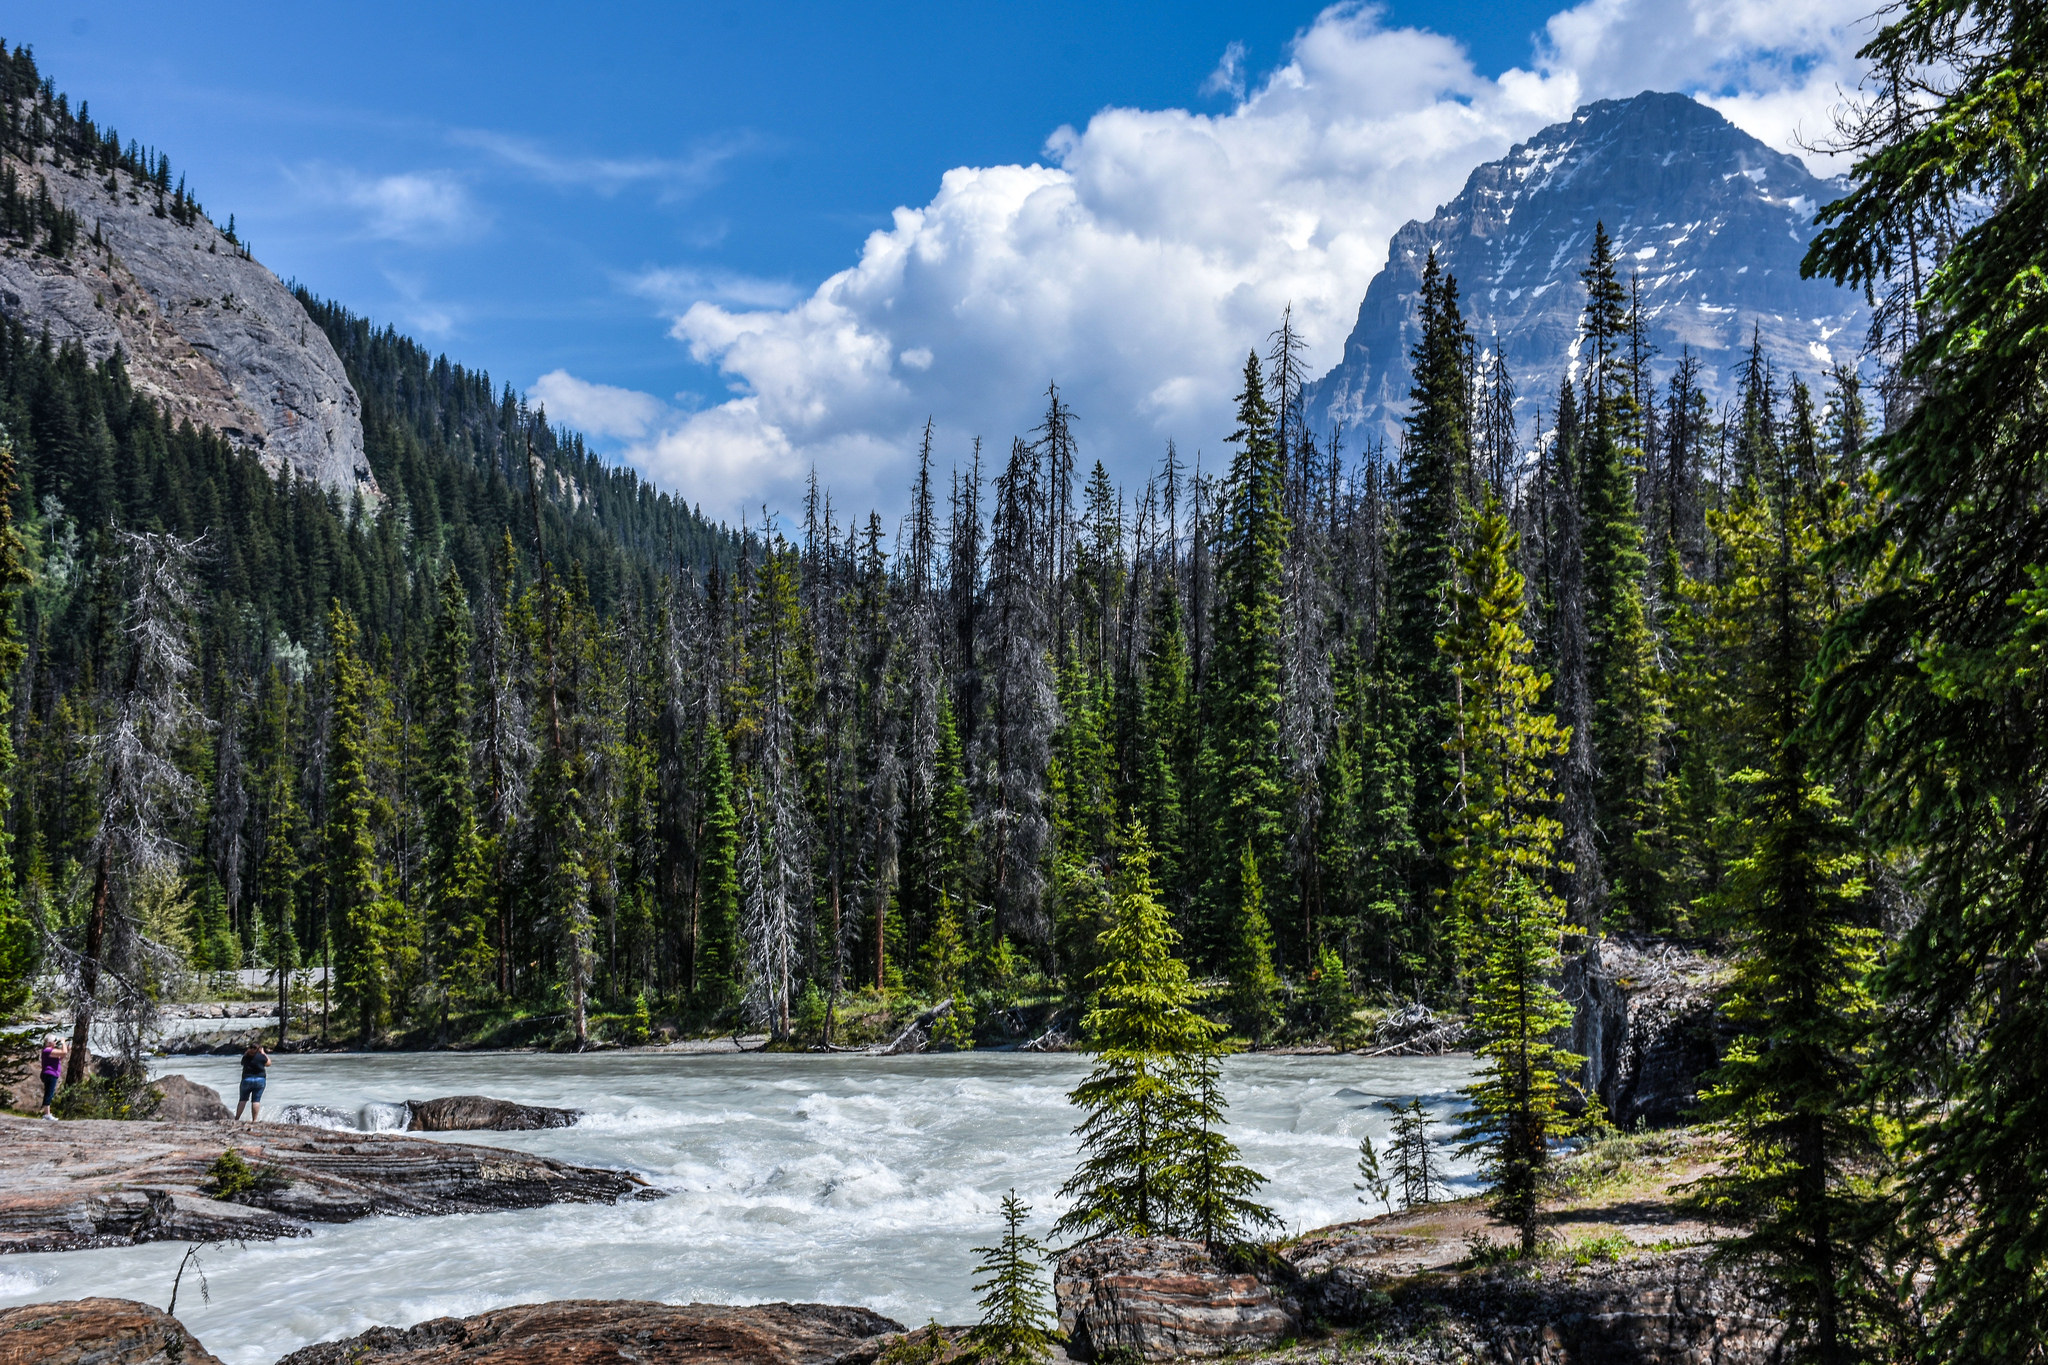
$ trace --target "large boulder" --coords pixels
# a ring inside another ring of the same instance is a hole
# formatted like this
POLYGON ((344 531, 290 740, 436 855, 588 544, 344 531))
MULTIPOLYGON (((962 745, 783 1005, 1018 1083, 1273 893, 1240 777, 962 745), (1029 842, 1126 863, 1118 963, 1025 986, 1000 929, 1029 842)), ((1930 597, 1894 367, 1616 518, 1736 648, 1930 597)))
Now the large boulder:
POLYGON ((151 1117, 158 1120, 181 1122, 225 1122, 233 1120, 233 1112, 224 1103, 218 1092, 210 1087, 192 1081, 179 1073, 156 1078, 152 1083, 164 1096, 151 1117))
POLYGON ((0 1309, 0 1365, 221 1365, 176 1319, 149 1305, 125 1299, 91 1298, 0 1309))
POLYGON ((613 1365, 620 1360, 655 1365, 829 1365, 874 1338, 904 1331, 902 1325, 864 1308, 816 1304, 773 1303, 742 1307, 702 1304, 673 1305, 639 1301, 570 1300, 508 1307, 461 1319, 439 1318, 405 1329, 379 1327, 342 1340, 305 1347, 282 1358, 277 1365, 541 1365, 613 1365))
POLYGON ((1217 1356, 1263 1348, 1300 1333, 1301 1315, 1297 1303, 1253 1273, 1221 1264, 1201 1242, 1173 1239, 1106 1238, 1086 1244, 1058 1258, 1054 1287, 1061 1330, 1068 1336, 1068 1355, 1084 1361, 1131 1352, 1146 1360, 1217 1356))
POLYGON ((1695 1104, 1701 1078, 1716 1065, 1725 1045, 1725 1025, 1716 1008, 1729 971, 1726 962, 1690 945, 1644 939, 1603 938, 1565 965, 1561 990, 1576 1010, 1570 1036, 1571 1050, 1587 1057, 1585 1083, 1600 1096, 1610 1119, 1622 1128, 1669 1126, 1683 1122, 1695 1104))
POLYGON ((479 1095, 459 1095, 409 1103, 410 1116, 406 1127, 418 1131, 466 1131, 471 1130, 520 1131, 570 1127, 582 1116, 579 1110, 527 1105, 479 1095))

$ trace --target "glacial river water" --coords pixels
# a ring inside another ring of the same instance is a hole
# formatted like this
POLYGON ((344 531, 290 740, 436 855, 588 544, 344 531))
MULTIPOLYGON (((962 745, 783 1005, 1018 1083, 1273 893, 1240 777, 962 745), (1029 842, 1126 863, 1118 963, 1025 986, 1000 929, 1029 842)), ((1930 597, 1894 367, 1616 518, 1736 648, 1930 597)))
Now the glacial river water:
MULTIPOLYGON (((292 1348, 382 1324, 403 1325, 519 1301, 591 1297, 746 1303, 782 1299, 865 1304, 908 1323, 973 1321, 972 1248, 996 1236, 999 1198, 1012 1187, 1034 1208, 1034 1229, 1044 1236, 1061 1207, 1056 1192, 1075 1164, 1074 1114, 1064 1097, 1088 1065, 1081 1055, 973 1054, 899 1057, 613 1053, 584 1056, 461 1054, 279 1056, 271 1070, 270 1105, 301 1101, 356 1113, 390 1102, 472 1092, 587 1111, 575 1128, 528 1133, 444 1135, 445 1140, 481 1140, 578 1163, 626 1167, 672 1192, 666 1200, 417 1219, 379 1218, 315 1229, 310 1238, 211 1249, 204 1257, 208 1299, 187 1273, 178 1315, 227 1365, 267 1365, 292 1348)), ((1249 1163, 1270 1177, 1264 1196, 1291 1231, 1367 1215, 1353 1188, 1359 1136, 1384 1136, 1390 1119, 1377 1102, 1419 1094, 1446 1125, 1473 1064, 1462 1058, 1374 1060, 1328 1057, 1233 1057, 1224 1068, 1231 1131, 1249 1163)), ((108 1294, 165 1305, 184 1243, 0 1258, 0 1305, 108 1294)), ((233 1097, 237 1069, 234 1058, 174 1058, 166 1065, 233 1097)))

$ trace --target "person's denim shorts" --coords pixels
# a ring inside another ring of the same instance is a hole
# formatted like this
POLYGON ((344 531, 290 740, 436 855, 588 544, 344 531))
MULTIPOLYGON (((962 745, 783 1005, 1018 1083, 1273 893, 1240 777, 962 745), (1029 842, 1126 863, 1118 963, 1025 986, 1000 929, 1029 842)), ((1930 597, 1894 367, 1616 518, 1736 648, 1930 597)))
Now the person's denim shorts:
POLYGON ((244 1077, 240 1084, 239 1101, 261 1103, 267 1078, 255 1077, 244 1077))

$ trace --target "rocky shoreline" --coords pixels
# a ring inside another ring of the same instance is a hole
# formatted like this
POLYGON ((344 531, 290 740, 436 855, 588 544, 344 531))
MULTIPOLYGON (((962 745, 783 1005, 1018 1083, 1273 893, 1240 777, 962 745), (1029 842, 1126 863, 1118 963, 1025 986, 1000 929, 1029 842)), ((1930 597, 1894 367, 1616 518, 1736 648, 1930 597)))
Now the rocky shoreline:
POLYGON ((54 1124, 0 1116, 0 1254, 86 1249, 161 1240, 270 1239, 305 1235, 311 1224, 350 1221, 376 1215, 418 1216, 663 1197, 663 1193, 628 1172, 577 1166, 504 1148, 418 1139, 395 1134, 346 1133, 276 1124, 85 1120, 54 1124), (257 1187, 226 1200, 212 1197, 210 1167, 230 1147, 261 1177, 257 1187))

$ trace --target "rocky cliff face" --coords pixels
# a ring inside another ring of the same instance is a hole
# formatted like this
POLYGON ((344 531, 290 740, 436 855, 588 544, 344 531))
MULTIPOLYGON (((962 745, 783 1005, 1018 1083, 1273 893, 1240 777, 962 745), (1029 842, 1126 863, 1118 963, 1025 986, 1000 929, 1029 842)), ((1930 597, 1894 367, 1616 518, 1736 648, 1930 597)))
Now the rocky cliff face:
POLYGON ((7 158, 23 185, 44 184, 55 201, 81 219, 80 239, 63 259, 11 240, 0 248, 0 310, 33 333, 46 332, 55 343, 77 341, 95 362, 121 349, 136 387, 180 417, 211 426, 238 446, 253 452, 272 473, 285 468, 346 496, 357 490, 374 499, 378 492, 365 457, 361 405, 331 344, 282 282, 202 216, 187 226, 160 212, 157 191, 120 170, 100 179, 54 162, 45 146, 32 162, 7 158))
POLYGON ((1548 414, 1575 356, 1577 325, 1586 295, 1580 280, 1598 223, 1605 223, 1624 275, 1635 274, 1660 376, 1688 349, 1703 362, 1702 386, 1715 401, 1732 396, 1735 368, 1756 333, 1778 372, 1816 378, 1834 363, 1855 363, 1867 328, 1867 312, 1856 294, 1798 276, 1816 210, 1837 196, 1839 186, 1816 178, 1794 157, 1774 151, 1687 96, 1646 92, 1631 99, 1595 102, 1472 173, 1462 192, 1427 222, 1410 221, 1392 239, 1388 263, 1370 284, 1340 362, 1307 392, 1310 420, 1327 433, 1341 420, 1356 451, 1362 440, 1385 439, 1391 454, 1408 400, 1409 350, 1420 335, 1415 318, 1421 276, 1430 250, 1457 280, 1466 317, 1480 346, 1490 354, 1496 340, 1517 385, 1516 413, 1526 434, 1538 405, 1548 414))

